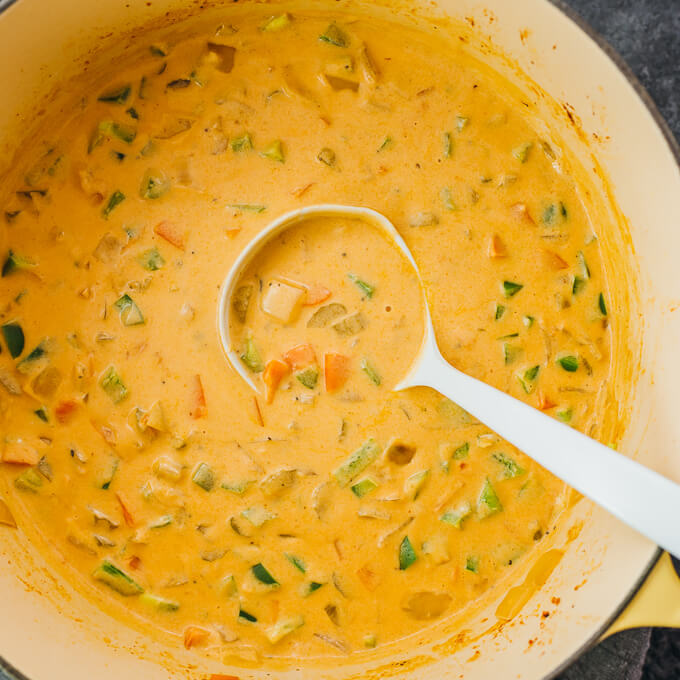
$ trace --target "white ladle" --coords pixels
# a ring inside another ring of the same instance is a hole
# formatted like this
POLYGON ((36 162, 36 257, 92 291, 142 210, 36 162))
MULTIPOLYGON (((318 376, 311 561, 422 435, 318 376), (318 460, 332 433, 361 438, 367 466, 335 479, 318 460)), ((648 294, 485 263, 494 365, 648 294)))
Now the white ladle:
MULTIPOLYGON (((446 362, 438 349, 426 298, 423 291, 425 333, 420 353, 415 359, 408 374, 393 390, 397 391, 416 386, 429 386, 450 399, 562 480, 671 553, 680 556, 680 485, 618 453, 517 399, 459 371, 446 362)), ((247 265, 268 241, 295 224, 316 217, 342 217, 361 220, 382 230, 401 250, 411 263, 420 278, 417 266, 405 242, 390 221, 380 213, 366 208, 325 204, 302 208, 288 213, 274 220, 247 245, 233 265, 221 287, 218 314, 218 329, 228 360, 237 372, 255 391, 259 391, 231 343, 229 321, 232 295, 247 265)))

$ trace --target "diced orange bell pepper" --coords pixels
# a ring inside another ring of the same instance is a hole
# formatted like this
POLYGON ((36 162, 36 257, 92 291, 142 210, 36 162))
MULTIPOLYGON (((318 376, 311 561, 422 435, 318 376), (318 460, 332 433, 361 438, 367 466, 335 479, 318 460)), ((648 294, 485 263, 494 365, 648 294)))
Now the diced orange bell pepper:
POLYGON ((331 290, 319 284, 312 284, 310 285, 305 285, 307 293, 303 306, 312 306, 317 305, 327 300, 331 296, 332 292, 331 290))
POLYGON ((236 676, 232 675, 218 674, 211 674, 208 680, 240 680, 240 678, 236 676))
POLYGON ((184 645, 186 649, 190 649, 191 647, 200 645, 206 642, 210 635, 209 630, 194 626, 189 626, 184 631, 184 645))
POLYGON ((55 408, 55 417, 59 423, 66 423, 70 418, 79 405, 75 400, 66 400, 59 403, 55 408))
POLYGON ((204 418, 207 414, 207 408, 205 396, 200 375, 195 375, 192 380, 192 384, 191 405, 190 416, 195 419, 204 418))
POLYGON ((278 359, 271 359, 266 365, 263 374, 263 379, 265 386, 265 397, 267 405, 273 402, 275 393, 278 388, 281 381, 290 371, 289 365, 285 362, 278 359))
POLYGON ((488 249, 488 258, 503 258, 507 256, 507 250, 504 243, 498 235, 493 234, 490 239, 488 249))
POLYGON ((316 355, 313 347, 309 344, 301 344, 291 349, 283 355, 283 359, 290 367, 294 371, 298 370, 316 363, 316 355))
POLYGON ((186 232, 176 225, 167 221, 163 221, 154 226, 154 232, 179 249, 184 251, 186 244, 186 232))
POLYGON ((550 268, 555 270, 559 270, 568 268, 568 264, 561 256, 554 252, 549 250, 543 250, 543 257, 546 265, 550 268))
POLYGON ((136 522, 134 516, 130 510, 128 501, 119 493, 117 491, 115 495, 119 503, 126 524, 130 527, 134 527, 136 522))
POLYGON ((543 392, 539 390, 538 397, 538 408, 541 410, 547 410, 552 408, 557 405, 550 397, 543 392))
POLYGON ((350 358, 344 355, 336 353, 326 353, 324 356, 324 371, 325 387, 328 392, 332 392, 342 387, 348 379, 350 371, 349 367, 350 363, 350 358))

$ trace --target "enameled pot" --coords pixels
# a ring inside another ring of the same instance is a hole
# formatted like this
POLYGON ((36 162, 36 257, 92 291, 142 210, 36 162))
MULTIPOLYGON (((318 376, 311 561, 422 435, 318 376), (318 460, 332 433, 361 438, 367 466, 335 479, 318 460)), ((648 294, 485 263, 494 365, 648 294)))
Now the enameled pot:
MULTIPOLYGON (((0 667, 11 679, 52 680, 207 678, 212 673, 231 674, 240 678, 312 679, 397 678, 416 680, 511 678, 530 680, 552 677, 604 634, 636 625, 680 625, 680 589, 669 559, 657 547, 584 499, 572 506, 561 528, 551 539, 548 555, 529 576, 515 616, 497 619, 497 601, 477 612, 442 639, 391 648, 389 656, 311 667, 238 669, 152 640, 108 617, 55 577, 22 531, 0 525, 0 667)), ((370 7, 411 21, 430 16, 455 39, 464 41, 492 66, 516 80, 538 114, 551 122, 578 159, 593 189, 613 199, 611 210, 621 229, 616 239, 603 240, 603 247, 613 247, 615 266, 625 266, 634 304, 627 310, 634 366, 631 372, 626 433, 619 449, 680 483, 680 423, 676 406, 680 391, 680 276, 676 259, 680 248, 680 150, 648 97, 620 59, 568 11, 545 0, 440 0, 437 4, 416 0, 407 7, 381 0, 370 7)), ((81 70, 97 49, 127 50, 143 27, 184 21, 196 14, 223 20, 235 9, 233 3, 162 0, 18 0, 0 3, 0 82, 0 169, 6 166, 39 111, 58 104, 60 93, 53 85, 81 70)), ((354 11, 361 5, 357 0, 333 2, 334 12, 354 11)), ((323 0, 306 0, 301 6, 323 7, 323 0)))

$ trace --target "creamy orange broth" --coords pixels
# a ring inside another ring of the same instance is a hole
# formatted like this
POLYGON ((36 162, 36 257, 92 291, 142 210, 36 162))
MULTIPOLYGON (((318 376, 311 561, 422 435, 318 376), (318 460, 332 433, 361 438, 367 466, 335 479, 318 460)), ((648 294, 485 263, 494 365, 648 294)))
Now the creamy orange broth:
POLYGON ((421 269, 440 347, 450 363, 589 433, 597 433, 611 360, 603 257, 572 178, 562 173, 554 150, 528 123, 511 90, 426 35, 372 18, 349 22, 324 14, 270 17, 263 6, 215 30, 174 43, 152 45, 145 58, 104 73, 65 114, 56 112, 44 140, 26 146, 25 157, 3 184, 2 351, 0 355, 1 473, 19 525, 37 530, 77 584, 129 623, 182 637, 186 646, 253 656, 304 657, 348 654, 393 642, 461 610, 527 562, 554 526, 564 505, 565 486, 447 400, 427 389, 390 393, 421 342, 419 295, 408 268, 372 228, 359 224, 307 223, 288 232, 243 275, 252 293, 232 322, 242 348, 249 336, 257 346, 256 379, 263 385, 266 366, 278 360, 282 378, 258 398, 225 362, 215 325, 218 288, 238 252, 272 218, 299 205, 330 202, 371 206, 387 215, 401 232, 421 269), (302 292, 283 322, 262 310, 272 280, 302 292), (347 310, 321 326, 308 328, 311 317, 332 303, 347 310), (358 312, 365 323, 346 334, 333 326, 358 312), (330 380, 325 368, 328 353, 344 357, 330 380), (298 378, 311 365, 317 379, 298 378))

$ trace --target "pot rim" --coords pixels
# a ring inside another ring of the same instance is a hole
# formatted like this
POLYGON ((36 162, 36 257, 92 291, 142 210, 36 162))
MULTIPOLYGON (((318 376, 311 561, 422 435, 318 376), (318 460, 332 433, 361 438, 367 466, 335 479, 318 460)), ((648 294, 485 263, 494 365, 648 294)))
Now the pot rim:
MULTIPOLYGON (((680 171, 680 143, 675 137, 670 127, 647 90, 618 51, 564 0, 547 0, 589 37, 593 40, 624 76, 646 108, 652 119, 663 135, 664 139, 680 171)), ((622 597, 620 603, 591 636, 542 680, 553 680, 586 652, 597 644, 599 639, 630 603, 663 554, 663 550, 657 547, 651 559, 636 581, 622 597)), ((0 676, 0 680, 32 680, 0 655, 0 671, 5 677, 0 676)), ((0 0, 0 16, 9 8, 20 0, 0 0)))

